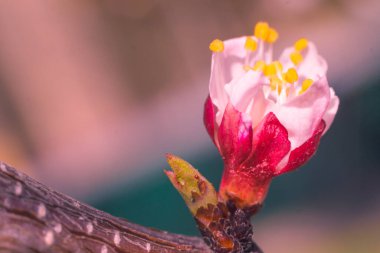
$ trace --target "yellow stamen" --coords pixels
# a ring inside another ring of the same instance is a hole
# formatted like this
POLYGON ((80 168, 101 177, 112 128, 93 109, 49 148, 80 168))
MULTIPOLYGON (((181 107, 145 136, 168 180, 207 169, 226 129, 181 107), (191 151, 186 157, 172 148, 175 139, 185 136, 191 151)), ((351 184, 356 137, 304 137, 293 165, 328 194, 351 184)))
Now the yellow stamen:
POLYGON ((299 95, 303 94, 313 83, 313 80, 311 79, 305 79, 302 84, 301 89, 299 92, 299 95))
POLYGON ((243 68, 246 72, 250 70, 252 68, 248 65, 244 65, 243 68))
POLYGON ((275 81, 271 80, 270 83, 270 88, 273 92, 276 88, 277 86, 277 83, 275 81))
POLYGON ((295 51, 290 54, 290 58, 293 63, 293 64, 297 66, 298 65, 303 61, 303 57, 301 53, 299 51, 295 51))
POLYGON ((273 43, 277 40, 279 36, 277 31, 273 28, 269 28, 268 33, 266 40, 269 43, 273 43))
POLYGON ((262 60, 260 60, 256 62, 253 68, 253 70, 258 71, 260 71, 264 69, 266 65, 264 61, 262 60))
POLYGON ((298 79, 298 75, 297 71, 293 68, 290 68, 284 75, 284 79, 289 83, 293 83, 297 81, 298 79))
POLYGON ((258 39, 266 40, 266 39, 268 36, 270 27, 269 27, 268 23, 264 22, 258 22, 255 27, 254 32, 255 37, 260 38, 258 39))
POLYGON ((277 86, 277 90, 279 96, 280 95, 282 90, 282 83, 281 83, 277 86))
POLYGON ((212 52, 223 52, 224 48, 224 44, 223 41, 219 40, 220 39, 216 39, 214 40, 210 43, 209 48, 212 52))
POLYGON ((256 40, 252 39, 251 37, 247 37, 246 40, 245 44, 245 48, 246 50, 255 51, 257 48, 257 44, 256 40))
POLYGON ((276 76, 272 76, 270 79, 270 86, 271 90, 274 90, 272 91, 276 90, 276 89, 278 86, 282 86, 282 82, 280 78, 276 76))
POLYGON ((265 76, 269 76, 276 75, 277 70, 276 69, 275 64, 271 63, 271 64, 266 65, 263 71, 263 72, 265 76))
POLYGON ((297 51, 301 51, 307 47, 308 45, 308 40, 304 38, 303 38, 299 39, 299 40, 295 42, 294 47, 297 51))
POLYGON ((286 96, 289 96, 290 91, 290 87, 287 87, 286 90, 286 96))
POLYGON ((282 72, 283 68, 282 64, 280 64, 282 63, 278 61, 274 61, 272 64, 275 66, 276 70, 276 72, 282 72))

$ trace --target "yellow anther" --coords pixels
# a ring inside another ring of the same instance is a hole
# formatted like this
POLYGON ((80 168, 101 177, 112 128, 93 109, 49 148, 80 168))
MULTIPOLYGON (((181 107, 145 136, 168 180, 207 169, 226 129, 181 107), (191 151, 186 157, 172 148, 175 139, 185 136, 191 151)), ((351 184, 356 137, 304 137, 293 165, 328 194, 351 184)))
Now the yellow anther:
POLYGON ((255 37, 260 38, 258 39, 266 40, 268 36, 270 28, 268 24, 269 23, 263 22, 258 22, 255 26, 254 33, 255 37))
POLYGON ((212 52, 222 52, 224 49, 224 45, 223 41, 219 40, 220 39, 216 39, 214 40, 210 43, 209 48, 212 52))
POLYGON ((271 63, 275 66, 276 70, 276 72, 282 72, 283 68, 282 64, 280 64, 282 63, 278 61, 275 61, 271 63))
POLYGON ((297 81, 298 79, 298 75, 297 71, 293 68, 290 68, 284 75, 284 79, 289 83, 293 83, 297 81))
POLYGON ((263 72, 265 76, 269 76, 276 75, 277 71, 275 65, 276 64, 271 63, 267 65, 266 65, 263 71, 263 72))
POLYGON ((251 37, 247 37, 246 40, 245 44, 245 48, 246 50, 255 51, 257 48, 257 44, 256 40, 252 39, 251 37))
POLYGON ((269 28, 268 33, 266 40, 269 43, 273 43, 277 40, 279 36, 277 31, 273 28, 269 28))
POLYGON ((308 45, 308 40, 304 38, 303 38, 299 39, 299 40, 295 42, 294 47, 297 51, 301 51, 307 47, 308 45))
POLYGON ((262 60, 260 60, 256 62, 253 68, 253 70, 258 71, 260 71, 264 69, 266 65, 264 61, 262 60))
POLYGON ((303 61, 303 57, 301 53, 299 51, 295 51, 290 54, 290 58, 293 63, 293 64, 297 66, 298 65, 303 61))
POLYGON ((301 89, 299 92, 300 95, 304 93, 313 83, 313 80, 311 79, 305 79, 302 84, 301 89))

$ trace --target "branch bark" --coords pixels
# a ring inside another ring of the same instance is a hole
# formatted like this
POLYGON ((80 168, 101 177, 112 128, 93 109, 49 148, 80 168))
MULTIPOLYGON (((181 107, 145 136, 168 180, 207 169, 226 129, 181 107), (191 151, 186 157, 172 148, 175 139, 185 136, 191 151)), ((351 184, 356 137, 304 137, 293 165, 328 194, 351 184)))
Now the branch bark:
POLYGON ((124 219, 115 217, 82 203, 63 194, 57 192, 1 162, 0 167, 0 252, 52 252, 56 253, 67 252, 86 252, 109 253, 134 252, 139 253, 144 252, 166 252, 170 253, 185 252, 212 252, 201 238, 179 235, 155 230, 131 223, 124 219))

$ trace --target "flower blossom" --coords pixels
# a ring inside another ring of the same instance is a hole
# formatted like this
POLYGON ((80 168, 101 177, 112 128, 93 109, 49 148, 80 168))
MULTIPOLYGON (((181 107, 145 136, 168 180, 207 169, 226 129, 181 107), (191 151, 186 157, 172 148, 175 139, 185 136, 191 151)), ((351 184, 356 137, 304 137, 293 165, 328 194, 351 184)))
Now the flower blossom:
POLYGON ((248 207, 262 203, 265 197, 272 178, 276 176, 293 170, 304 164, 316 151, 321 137, 331 125, 338 108, 339 100, 334 91, 329 85, 326 77, 327 63, 318 53, 314 44, 304 38, 299 39, 294 45, 284 50, 278 59, 273 60, 273 45, 278 37, 277 31, 264 22, 258 22, 255 27, 253 36, 245 36, 224 41, 214 40, 210 45, 210 49, 213 53, 209 86, 209 96, 206 100, 204 114, 204 123, 210 136, 223 158, 225 165, 219 194, 222 201, 233 200, 238 207, 248 207))

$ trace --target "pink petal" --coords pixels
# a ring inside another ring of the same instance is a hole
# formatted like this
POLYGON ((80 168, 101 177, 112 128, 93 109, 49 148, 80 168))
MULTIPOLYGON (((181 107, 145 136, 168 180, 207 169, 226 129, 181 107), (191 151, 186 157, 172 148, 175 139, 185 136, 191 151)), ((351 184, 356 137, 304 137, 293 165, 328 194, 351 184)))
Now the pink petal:
POLYGON ((211 68, 211 72, 209 84, 209 92, 211 99, 213 103, 217 108, 219 110, 216 112, 223 114, 224 109, 228 102, 228 97, 226 92, 225 91, 224 87, 226 83, 223 71, 224 67, 223 68, 224 62, 224 61, 222 53, 213 53, 212 58, 211 68))
POLYGON ((240 76, 241 77, 236 78, 226 85, 225 88, 231 103, 238 111, 243 112, 248 115, 249 113, 251 103, 255 100, 256 95, 261 88, 262 80, 262 76, 260 72, 256 71, 249 70, 249 71, 240 76))
POLYGON ((214 106, 211 100, 210 96, 208 96, 205 102, 204 107, 204 114, 203 121, 204 119, 204 124, 209 135, 214 143, 215 144, 216 144, 215 139, 215 115, 214 106))
POLYGON ((246 158, 251 151, 252 137, 252 129, 251 124, 247 123, 243 121, 242 113, 238 111, 230 104, 228 104, 225 110, 223 118, 220 126, 218 130, 218 139, 220 152, 226 164, 232 165, 236 166, 246 159, 246 158))
POLYGON ((253 147, 252 152, 247 160, 241 165, 241 170, 245 171, 249 171, 252 176, 256 178, 255 180, 261 179, 263 180, 271 177, 275 171, 277 165, 290 150, 290 143, 288 139, 288 134, 286 128, 284 127, 273 113, 268 113, 259 125, 254 130, 252 143, 253 147))
MULTIPOLYGON (((303 60, 297 67, 297 69, 300 79, 309 78, 316 80, 326 75, 327 69, 327 64, 325 60, 319 55, 317 50, 315 46, 312 42, 308 42, 308 46, 302 54, 304 55, 303 60)), ((295 51, 294 47, 289 47, 284 50, 279 59, 283 63, 284 71, 292 67, 296 67, 293 64, 290 59, 290 54, 295 51)))
MULTIPOLYGON (((209 91, 211 99, 213 103, 218 109, 217 113, 217 117, 221 119, 225 108, 228 102, 228 97, 225 90, 224 86, 235 78, 240 76, 245 73, 243 66, 246 52, 244 46, 245 41, 246 37, 241 37, 239 38, 231 39, 224 42, 224 51, 217 53, 213 53, 212 57, 211 70, 209 85, 209 91)), ((220 123, 220 120, 217 121, 220 123)))
POLYGON ((244 45, 246 40, 246 36, 242 36, 242 37, 231 39, 224 41, 224 50, 222 53, 223 57, 224 67, 223 71, 225 83, 224 84, 228 83, 237 77, 245 73, 244 68, 244 62, 246 55, 246 51, 244 45))
POLYGON ((287 130, 289 135, 289 139, 291 143, 292 150, 305 142, 309 138, 310 138, 325 114, 330 102, 330 90, 325 76, 315 82, 306 92, 301 95, 297 96, 283 104, 268 102, 266 110, 274 113, 282 124, 287 130))
POLYGON ((270 112, 269 109, 275 103, 269 99, 265 97, 263 89, 259 89, 252 104, 250 112, 250 116, 252 121, 252 125, 254 128, 263 120, 264 116, 270 112))
POLYGON ((280 170, 276 172, 276 176, 290 171, 295 169, 299 167, 309 160, 314 154, 316 151, 319 144, 320 139, 326 126, 325 121, 321 120, 318 126, 311 137, 304 143, 303 144, 292 151, 291 151, 288 162, 286 166, 280 170))
POLYGON ((292 47, 288 47, 283 50, 279 58, 279 60, 282 64, 284 71, 292 67, 294 67, 294 65, 291 60, 290 58, 290 54, 295 51, 293 45, 292 47))
POLYGON ((298 68, 299 75, 302 77, 303 76, 306 78, 310 78, 314 80, 326 75, 327 69, 328 67, 326 62, 323 57, 321 57, 318 53, 315 45, 311 42, 309 42, 304 57, 304 59, 301 63, 298 68))
POLYGON ((334 90, 331 87, 330 90, 330 102, 326 112, 324 116, 323 117, 324 122, 325 120, 326 126, 326 127, 323 134, 328 130, 332 123, 334 119, 338 109, 339 103, 339 99, 335 94, 334 90))

